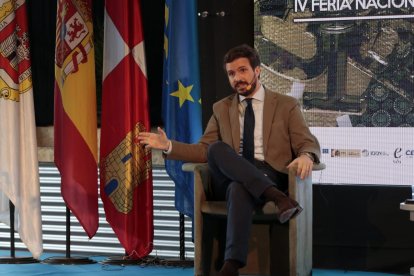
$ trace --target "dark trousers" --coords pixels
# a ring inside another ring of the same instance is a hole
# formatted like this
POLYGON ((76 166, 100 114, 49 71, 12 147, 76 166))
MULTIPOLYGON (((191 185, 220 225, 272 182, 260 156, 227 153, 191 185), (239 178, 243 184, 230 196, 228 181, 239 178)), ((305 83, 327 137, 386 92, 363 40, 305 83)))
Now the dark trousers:
POLYGON ((230 146, 223 142, 219 141, 210 145, 208 151, 208 165, 213 178, 213 194, 214 200, 226 200, 228 213, 227 220, 226 246, 224 260, 236 260, 245 265, 247 260, 248 246, 253 212, 255 208, 261 207, 265 202, 262 194, 268 187, 275 186, 280 190, 284 192, 287 190, 288 176, 275 170, 265 162, 256 160, 254 165, 235 152, 230 146))

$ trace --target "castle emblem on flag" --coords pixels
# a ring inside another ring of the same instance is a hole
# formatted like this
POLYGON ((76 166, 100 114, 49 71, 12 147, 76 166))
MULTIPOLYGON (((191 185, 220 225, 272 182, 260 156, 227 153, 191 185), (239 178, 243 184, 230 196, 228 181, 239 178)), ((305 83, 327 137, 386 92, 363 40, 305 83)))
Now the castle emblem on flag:
POLYGON ((122 141, 103 161, 103 165, 105 177, 104 189, 105 193, 111 200, 117 210, 122 213, 127 214, 132 210, 133 204, 133 196, 135 188, 142 183, 148 180, 151 172, 151 159, 150 150, 139 144, 138 137, 139 132, 145 131, 145 127, 142 123, 138 123, 132 131, 128 133, 122 141))
POLYGON ((23 1, 6 1, 0 7, 0 62, 1 66, 0 71, 0 100, 3 99, 18 102, 20 101, 20 94, 27 92, 32 88, 32 84, 29 48, 28 33, 27 26, 16 20, 14 5, 21 6, 23 1))
POLYGON ((63 68, 62 75, 59 77, 62 85, 69 74, 78 72, 80 63, 86 63, 88 60, 88 54, 93 47, 92 29, 90 32, 88 27, 93 25, 86 23, 92 22, 91 11, 89 7, 85 5, 83 1, 75 0, 67 1, 65 5, 59 5, 57 20, 57 29, 62 31, 56 41, 56 64, 59 68, 63 68), (64 24, 64 28, 60 27, 64 24))

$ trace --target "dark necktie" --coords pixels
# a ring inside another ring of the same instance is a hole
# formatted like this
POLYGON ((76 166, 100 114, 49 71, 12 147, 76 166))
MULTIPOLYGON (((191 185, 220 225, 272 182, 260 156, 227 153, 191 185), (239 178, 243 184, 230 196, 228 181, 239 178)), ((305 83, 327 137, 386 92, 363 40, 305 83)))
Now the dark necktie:
POLYGON ((243 157, 253 163, 254 161, 254 134, 255 120, 254 113, 252 105, 252 99, 250 98, 245 99, 247 105, 245 110, 244 119, 243 141, 243 154, 242 152, 243 157))

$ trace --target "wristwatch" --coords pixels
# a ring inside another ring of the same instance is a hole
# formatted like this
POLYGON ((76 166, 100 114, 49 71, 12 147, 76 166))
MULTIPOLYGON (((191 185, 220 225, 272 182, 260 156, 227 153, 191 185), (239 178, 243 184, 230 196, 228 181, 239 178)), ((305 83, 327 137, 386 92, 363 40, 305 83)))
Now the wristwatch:
POLYGON ((299 156, 304 155, 305 155, 311 159, 313 163, 314 161, 315 163, 315 159, 313 154, 308 152, 301 152, 299 155, 299 156))

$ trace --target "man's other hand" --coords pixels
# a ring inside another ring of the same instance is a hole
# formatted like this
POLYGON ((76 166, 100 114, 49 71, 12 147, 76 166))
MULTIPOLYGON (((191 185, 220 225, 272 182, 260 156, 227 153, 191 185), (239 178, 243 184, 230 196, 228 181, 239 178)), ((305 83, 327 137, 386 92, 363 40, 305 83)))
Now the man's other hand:
POLYGON ((302 154, 304 155, 301 155, 292 161, 287 167, 288 169, 296 164, 297 164, 297 176, 300 176, 301 179, 304 179, 308 177, 312 172, 313 165, 313 161, 309 156, 302 154))

